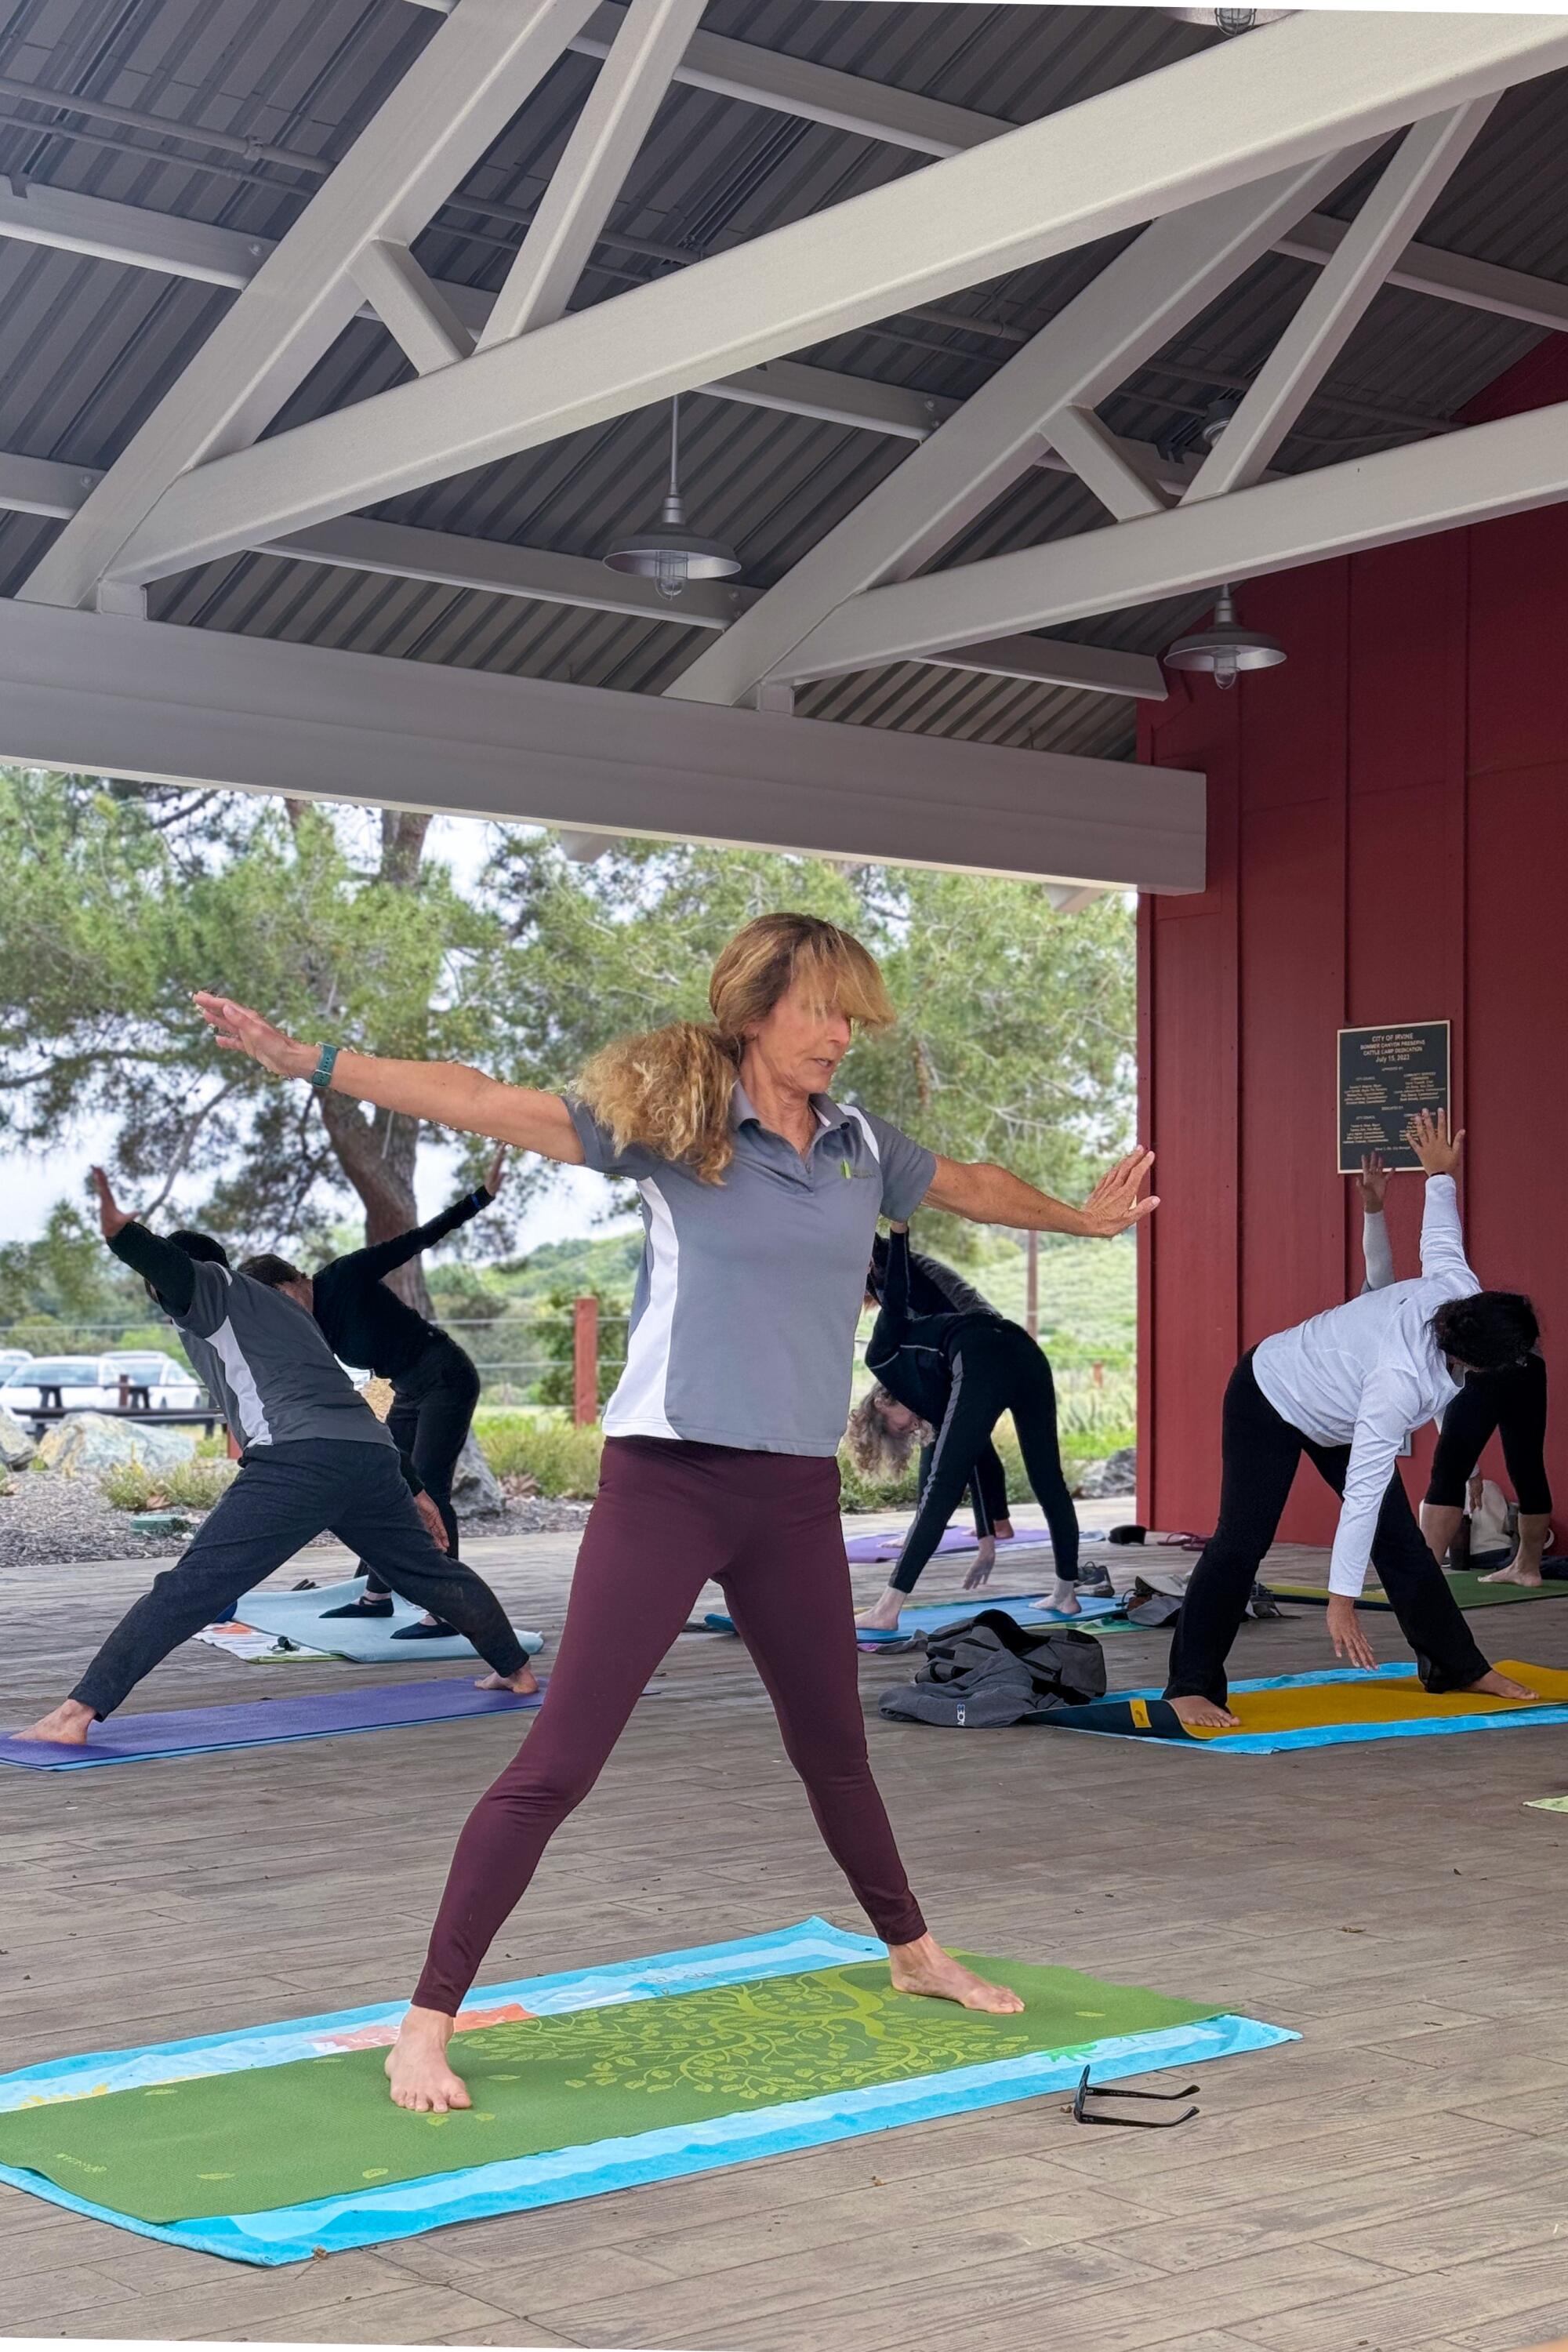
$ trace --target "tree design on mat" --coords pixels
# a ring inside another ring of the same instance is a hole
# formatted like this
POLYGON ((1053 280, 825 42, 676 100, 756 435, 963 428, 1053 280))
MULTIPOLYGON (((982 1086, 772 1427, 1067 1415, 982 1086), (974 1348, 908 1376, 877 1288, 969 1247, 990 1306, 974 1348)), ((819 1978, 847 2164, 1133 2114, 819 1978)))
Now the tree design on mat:
POLYGON ((508 2079, 491 2063, 515 2063, 523 2083, 529 2063, 546 2060, 569 2087, 659 2096, 679 2090, 733 2099, 737 2105, 778 2102, 935 2073, 1018 2054, 1037 2045, 1019 2023, 911 1999, 847 1971, 829 1972, 723 1987, 675 1999, 638 2000, 483 2030, 464 2037, 465 2073, 489 2082, 508 2079))

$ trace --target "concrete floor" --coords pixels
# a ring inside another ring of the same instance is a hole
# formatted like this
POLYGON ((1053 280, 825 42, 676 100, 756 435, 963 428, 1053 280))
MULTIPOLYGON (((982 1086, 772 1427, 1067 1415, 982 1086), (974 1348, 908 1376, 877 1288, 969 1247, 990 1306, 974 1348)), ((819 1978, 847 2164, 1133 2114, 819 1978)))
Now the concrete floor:
MULTIPOLYGON (((923 1902, 943 1938, 1209 1998, 1300 2031, 1301 2042, 1205 2070, 1201 2122, 1166 2137, 1076 2128, 1058 2097, 272 2272, 254 2271, 144 2241, 0 2189, 0 2329, 8 2335, 837 2352, 987 2352, 1046 2343, 1065 2352, 1374 2352, 1403 2346, 1510 2352, 1568 2332, 1568 2027, 1563 2019, 1563 1868, 1568 1819, 1522 1811, 1522 1799, 1568 1788, 1568 1733, 1552 1728, 1235 1760, 1035 1730, 950 1736, 882 1722, 875 1696, 912 1671, 910 1659, 869 1659, 862 1669, 873 1757, 923 1902)), ((505 1721, 477 1721, 63 1778, 0 1771, 0 2064, 247 2024, 397 1995, 412 1982, 458 1824, 517 1736, 505 1721)), ((590 1803, 561 1837, 489 1965, 491 1980, 763 1930, 816 1911, 859 1927, 779 1752, 769 1711, 735 1643, 684 1638, 590 1803)), ((120 1563, 0 1572, 0 1719, 16 1723, 55 1698, 149 1569, 120 1563)), ((190 1644, 132 1701, 152 1708, 330 1686, 347 1667, 248 1667, 190 1644)), ((574 1537, 474 1544, 471 1553, 521 1621, 558 1625, 574 1537)), ((1493 1654, 1568 1666, 1568 1604, 1553 1601, 1477 1617, 1493 1654)), ((1289 1622, 1245 1628, 1237 1672, 1296 1671, 1328 1660, 1321 1613, 1303 1608, 1289 1622)), ((1158 1677, 1163 1638, 1134 1632, 1107 1643, 1113 1684, 1158 1677)), ((1370 1621, 1382 1656, 1401 1654, 1391 1619, 1370 1621)), ((961 1570, 937 1564, 928 1589, 951 1591, 961 1570)))

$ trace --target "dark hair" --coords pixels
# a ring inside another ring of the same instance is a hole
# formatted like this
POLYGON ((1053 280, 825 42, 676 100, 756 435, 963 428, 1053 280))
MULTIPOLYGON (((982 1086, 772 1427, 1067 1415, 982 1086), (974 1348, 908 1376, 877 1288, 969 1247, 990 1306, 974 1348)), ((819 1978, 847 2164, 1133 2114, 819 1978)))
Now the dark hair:
POLYGON ((256 1255, 243 1262, 238 1270, 240 1274, 271 1288, 279 1288, 289 1283, 305 1281, 309 1278, 290 1263, 276 1254, 267 1253, 256 1255))
POLYGON ((168 1241, 194 1261, 230 1265, 226 1247, 214 1237, 195 1230, 185 1229, 172 1233, 167 1237, 168 1241))
POLYGON ((1496 1370, 1529 1356, 1539 1338, 1539 1324, 1530 1299, 1522 1294, 1499 1290, 1484 1290, 1468 1297, 1444 1302, 1430 1318, 1430 1328, 1441 1351, 1479 1370, 1496 1370))

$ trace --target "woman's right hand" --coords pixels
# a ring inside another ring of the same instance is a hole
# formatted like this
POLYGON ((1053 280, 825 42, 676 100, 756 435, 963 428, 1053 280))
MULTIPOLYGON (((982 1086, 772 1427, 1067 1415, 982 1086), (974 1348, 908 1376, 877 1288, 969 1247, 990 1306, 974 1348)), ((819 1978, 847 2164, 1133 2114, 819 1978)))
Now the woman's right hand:
POLYGON ((1389 1174, 1380 1153, 1374 1151, 1363 1155, 1360 1175, 1354 1180, 1363 1213, 1369 1215, 1383 1213, 1389 1174))
POLYGON ((1139 1189, 1153 1165, 1153 1151, 1137 1148, 1103 1176, 1094 1187, 1080 1212, 1085 1236, 1110 1239, 1148 1216, 1159 1204, 1156 1195, 1139 1199, 1139 1189))
POLYGON ((193 1002, 224 1049, 243 1053, 275 1075, 290 1077, 309 1076, 318 1065, 320 1047, 295 1042, 256 1012, 230 999, 205 991, 194 992, 193 1002))
POLYGON ((1427 1176, 1457 1176, 1461 1162, 1464 1130, 1458 1131, 1450 1140, 1448 1113, 1440 1109, 1436 1115, 1422 1109, 1415 1114, 1406 1127, 1406 1139, 1427 1176))

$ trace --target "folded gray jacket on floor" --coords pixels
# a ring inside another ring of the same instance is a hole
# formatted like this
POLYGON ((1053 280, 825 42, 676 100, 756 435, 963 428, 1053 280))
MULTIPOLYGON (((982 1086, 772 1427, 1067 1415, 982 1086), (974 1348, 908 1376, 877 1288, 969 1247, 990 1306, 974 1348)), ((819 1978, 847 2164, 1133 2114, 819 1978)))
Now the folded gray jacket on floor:
POLYGON ((1107 1685, 1103 1649, 1093 1636, 1070 1627, 1027 1632, 1003 1610, 992 1608, 931 1638, 925 1662, 912 1685, 883 1693, 879 1711, 889 1718, 958 1727, 995 1727, 1044 1721, 1060 1709, 1103 1696, 1107 1685))

